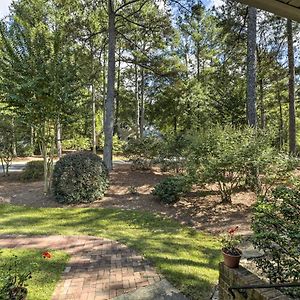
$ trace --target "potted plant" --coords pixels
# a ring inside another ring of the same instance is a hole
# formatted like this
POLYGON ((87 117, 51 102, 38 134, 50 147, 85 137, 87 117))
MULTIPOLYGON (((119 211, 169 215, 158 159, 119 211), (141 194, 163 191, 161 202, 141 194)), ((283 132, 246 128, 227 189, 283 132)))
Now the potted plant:
POLYGON ((236 227, 230 228, 227 232, 226 234, 222 235, 221 239, 223 258, 224 256, 224 264, 230 268, 238 268, 242 252, 237 246, 240 244, 240 240, 241 240, 240 236, 235 234, 239 227, 237 225, 236 227))

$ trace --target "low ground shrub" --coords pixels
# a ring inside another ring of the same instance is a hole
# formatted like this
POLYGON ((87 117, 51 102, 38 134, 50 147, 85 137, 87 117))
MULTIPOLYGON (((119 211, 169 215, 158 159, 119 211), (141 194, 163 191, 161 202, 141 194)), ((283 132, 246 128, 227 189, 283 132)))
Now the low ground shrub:
POLYGON ((43 179, 44 171, 44 162, 40 160, 38 161, 31 161, 27 163, 21 175, 21 179, 24 181, 28 181, 41 180, 43 179))
POLYGON ((18 156, 23 157, 29 157, 33 155, 34 153, 34 147, 27 143, 21 142, 17 144, 17 152, 18 156))
POLYGON ((133 170, 138 170, 145 171, 150 170, 153 164, 153 161, 150 159, 146 159, 139 158, 131 160, 132 163, 131 168, 133 170))
POLYGON ((191 187, 190 181, 185 177, 183 176, 173 176, 175 177, 170 177, 166 178, 159 183, 155 186, 153 192, 152 190, 152 194, 160 200, 165 203, 173 203, 178 201, 182 195, 190 191, 191 187))
POLYGON ((107 169, 100 157, 90 152, 79 152, 70 154, 63 157, 56 163, 53 174, 53 192, 58 202, 67 204, 88 203, 97 200, 103 196, 108 186, 108 174, 107 169))
MULTIPOLYGON (((285 187, 276 187, 269 196, 260 198, 255 206, 252 227, 254 233, 253 242, 254 246, 264 252, 264 256, 256 260, 257 266, 265 275, 269 279, 271 283, 299 281, 300 279, 300 191, 298 190, 285 187)), ((283 291, 298 299, 300 298, 300 289, 293 288, 283 291)))
MULTIPOLYGON (((26 282, 32 278, 32 274, 30 268, 21 265, 21 261, 19 260, 17 256, 14 256, 12 262, 6 266, 1 264, 0 279, 0 300, 9 300, 14 299, 19 300, 26 299, 27 294, 28 292, 26 286, 26 282)), ((0 255, 1 257, 1 252, 0 255)))

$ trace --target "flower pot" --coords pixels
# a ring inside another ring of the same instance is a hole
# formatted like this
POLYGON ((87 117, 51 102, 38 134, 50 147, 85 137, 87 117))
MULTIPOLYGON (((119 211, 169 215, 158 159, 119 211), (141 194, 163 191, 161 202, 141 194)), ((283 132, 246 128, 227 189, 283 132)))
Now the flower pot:
POLYGON ((227 252, 223 249, 222 250, 222 251, 224 259, 224 263, 227 267, 232 268, 238 268, 242 253, 241 250, 237 249, 237 253, 240 253, 238 254, 231 254, 227 252))

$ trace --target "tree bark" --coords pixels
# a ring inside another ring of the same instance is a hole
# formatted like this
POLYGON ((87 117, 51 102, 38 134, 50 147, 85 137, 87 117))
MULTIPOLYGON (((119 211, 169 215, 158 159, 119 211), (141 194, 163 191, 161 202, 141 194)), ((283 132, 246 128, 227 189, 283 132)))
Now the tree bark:
POLYGON ((252 7, 248 7, 248 21, 247 44, 247 118, 249 126, 254 127, 258 126, 257 125, 256 102, 256 16, 257 12, 256 8, 252 7))
POLYGON ((109 40, 108 44, 109 48, 108 53, 108 63, 107 86, 107 96, 105 106, 104 138, 104 144, 103 159, 108 171, 112 170, 113 135, 114 121, 114 109, 115 87, 115 60, 116 38, 115 17, 114 4, 114 0, 108 0, 108 16, 109 20, 108 29, 109 40))
POLYGON ((135 64, 134 68, 135 74, 135 92, 136 110, 136 125, 135 129, 136 133, 136 138, 137 138, 141 137, 139 135, 140 115, 140 108, 139 91, 138 73, 138 67, 136 63, 135 64))
POLYGON ((288 19, 287 22, 287 29, 288 49, 288 53, 289 75, 289 149, 290 153, 295 154, 296 152, 296 128, 295 105, 295 68, 294 57, 293 40, 293 36, 292 21, 288 19))
POLYGON ((12 119, 12 135, 13 135, 12 137, 13 141, 12 145, 13 155, 15 157, 17 157, 17 142, 15 130, 16 130, 15 121, 14 116, 12 119))
POLYGON ((105 126, 105 106, 107 94, 107 90, 106 81, 107 80, 106 75, 106 67, 107 69, 106 62, 107 62, 106 57, 106 50, 104 47, 103 56, 103 65, 102 69, 103 71, 102 75, 103 85, 103 130, 105 126))
POLYGON ((140 125, 139 123, 140 131, 140 136, 142 139, 144 134, 145 116, 145 105, 144 101, 145 97, 144 93, 145 85, 145 74, 143 69, 141 69, 141 89, 140 106, 140 125))
POLYGON ((94 83, 92 83, 91 90, 92 109, 92 149, 94 154, 96 154, 97 148, 97 141, 96 124, 96 103, 95 90, 94 83))
POLYGON ((120 128, 119 121, 120 102, 120 96, 121 78, 121 47, 119 47, 118 56, 119 56, 117 72, 117 83, 116 98, 115 100, 116 104, 115 115, 114 134, 115 134, 119 137, 120 137, 119 128, 120 128))
POLYGON ((62 137, 62 127, 59 119, 58 118, 57 125, 57 153, 59 160, 62 156, 62 145, 61 141, 62 137))
POLYGON ((35 131, 33 126, 31 126, 30 129, 30 146, 32 150, 31 156, 32 155, 34 154, 34 141, 35 131))

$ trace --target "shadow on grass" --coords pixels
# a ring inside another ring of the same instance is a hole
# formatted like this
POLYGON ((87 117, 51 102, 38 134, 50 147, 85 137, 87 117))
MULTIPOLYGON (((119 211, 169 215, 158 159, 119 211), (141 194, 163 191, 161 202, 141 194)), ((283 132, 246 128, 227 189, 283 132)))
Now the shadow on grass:
POLYGON ((174 220, 166 219, 150 213, 115 209, 67 208, 41 208, 37 209, 25 207, 18 207, 6 205, 0 205, 0 234, 47 234, 76 235, 88 235, 108 238, 121 242, 138 251, 148 259, 178 288, 193 299, 207 299, 211 288, 218 279, 218 264, 220 257, 219 244, 215 239, 206 234, 202 234, 181 225, 174 220))

